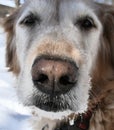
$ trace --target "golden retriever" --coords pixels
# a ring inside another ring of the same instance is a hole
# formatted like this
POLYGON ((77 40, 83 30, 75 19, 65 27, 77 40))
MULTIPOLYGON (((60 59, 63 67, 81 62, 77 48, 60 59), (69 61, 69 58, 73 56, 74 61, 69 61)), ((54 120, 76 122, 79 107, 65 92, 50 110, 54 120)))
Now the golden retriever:
MULTIPOLYGON (((34 105, 37 107, 46 111, 52 111, 54 112, 70 110, 70 111, 75 112, 75 120, 74 125, 70 126, 67 121, 57 126, 54 124, 57 128, 57 130, 75 130, 79 129, 88 130, 114 130, 114 7, 108 5, 100 4, 87 0, 28 0, 18 9, 11 15, 7 17, 4 23, 5 30, 7 33, 6 59, 7 67, 16 75, 17 79, 17 93, 20 101, 25 105, 30 106, 34 105), (82 117, 86 119, 84 121, 80 120, 77 124, 77 119, 82 117), (79 113, 84 113, 80 116, 76 116, 79 113), (87 122, 86 120, 87 115, 87 122)), ((43 127, 42 130, 53 129, 49 127, 43 127)), ((35 129, 40 130, 39 126, 36 124, 35 129)))

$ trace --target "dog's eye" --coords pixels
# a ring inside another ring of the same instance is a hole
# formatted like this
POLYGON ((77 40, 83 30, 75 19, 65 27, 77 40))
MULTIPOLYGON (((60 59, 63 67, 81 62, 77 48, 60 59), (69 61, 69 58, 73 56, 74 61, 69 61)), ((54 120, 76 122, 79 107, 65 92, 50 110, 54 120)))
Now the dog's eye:
POLYGON ((79 19, 76 23, 77 24, 82 28, 80 29, 84 29, 87 30, 92 28, 96 26, 95 25, 93 19, 89 17, 87 17, 79 19))
POLYGON ((85 28, 92 28, 94 24, 93 23, 92 19, 87 18, 83 20, 81 24, 82 27, 85 28))
POLYGON ((32 14, 28 16, 23 19, 23 20, 19 23, 27 26, 31 26, 36 24, 37 23, 35 22, 40 23, 40 18, 35 16, 32 14))

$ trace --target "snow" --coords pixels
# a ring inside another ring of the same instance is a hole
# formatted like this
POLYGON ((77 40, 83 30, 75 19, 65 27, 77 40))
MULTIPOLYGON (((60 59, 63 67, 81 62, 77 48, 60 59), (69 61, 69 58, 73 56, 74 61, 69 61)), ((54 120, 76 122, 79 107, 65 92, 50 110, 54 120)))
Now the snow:
POLYGON ((15 4, 13 0, 0 0, 0 4, 12 7, 15 7, 15 4), (5 2, 4 3, 4 1, 5 1, 5 2))
MULTIPOLYGON (((14 0, 0 0, 0 4, 7 6, 14 7, 16 7, 14 0)), ((20 0, 21 5, 23 3, 24 3, 25 0, 20 0)))

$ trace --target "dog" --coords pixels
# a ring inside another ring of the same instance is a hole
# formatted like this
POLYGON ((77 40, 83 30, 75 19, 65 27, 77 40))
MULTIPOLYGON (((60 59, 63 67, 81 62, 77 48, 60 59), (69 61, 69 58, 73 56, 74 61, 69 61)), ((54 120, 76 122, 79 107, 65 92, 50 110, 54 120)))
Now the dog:
MULTIPOLYGON (((56 112, 69 110, 76 113, 76 116, 79 113, 83 113, 88 110, 91 111, 91 115, 87 130, 114 130, 113 126, 114 122, 114 7, 109 5, 95 3, 95 2, 87 0, 27 0, 24 4, 5 20, 4 25, 5 30, 7 33, 6 56, 6 64, 10 71, 12 71, 17 78, 17 94, 20 100, 24 105, 31 106, 33 105, 43 110, 56 112)), ((67 123, 62 123, 58 126, 54 124, 58 130, 69 129, 71 130, 76 129, 75 123, 71 128, 67 121, 67 123)), ((37 125, 36 129, 40 130, 39 126, 37 125)), ((47 122, 52 125, 51 121, 47 122)), ((78 128, 82 130, 82 127, 78 128)), ((43 127, 40 129, 44 130, 43 127)), ((54 127, 51 129, 55 129, 54 127)))

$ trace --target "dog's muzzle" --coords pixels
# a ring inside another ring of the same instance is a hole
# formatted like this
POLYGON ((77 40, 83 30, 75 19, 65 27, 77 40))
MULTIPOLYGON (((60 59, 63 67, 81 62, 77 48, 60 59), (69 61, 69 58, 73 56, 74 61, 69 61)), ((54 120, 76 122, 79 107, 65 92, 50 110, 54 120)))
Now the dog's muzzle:
MULTIPOLYGON (((43 110, 44 109, 48 109, 47 106, 51 107, 50 106, 50 104, 53 104, 53 98, 58 96, 59 97, 60 95, 68 93, 75 85, 77 81, 78 75, 78 68, 75 63, 66 58, 61 58, 50 56, 43 56, 36 58, 33 64, 32 69, 32 78, 34 85, 38 90, 47 95, 52 99, 50 103, 49 101, 47 105, 46 103, 46 107, 43 106, 43 110)), ((41 109, 42 109, 42 108, 40 105, 41 109)))

